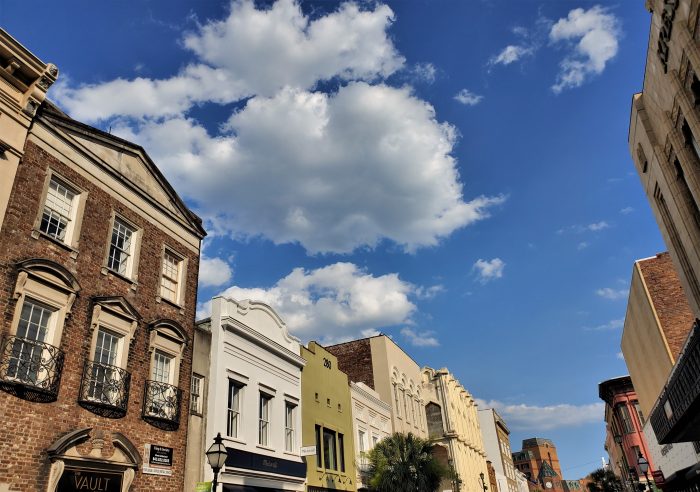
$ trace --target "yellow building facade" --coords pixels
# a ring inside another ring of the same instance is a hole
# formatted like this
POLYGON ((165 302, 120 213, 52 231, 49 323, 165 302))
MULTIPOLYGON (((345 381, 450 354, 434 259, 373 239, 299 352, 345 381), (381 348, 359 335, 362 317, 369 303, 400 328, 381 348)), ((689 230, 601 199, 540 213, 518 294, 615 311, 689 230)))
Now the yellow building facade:
POLYGON ((427 367, 423 369, 423 394, 426 401, 426 413, 429 437, 436 445, 434 453, 439 461, 444 465, 453 467, 459 477, 444 480, 440 490, 458 492, 479 492, 483 491, 481 473, 488 484, 488 472, 485 451, 477 412, 478 408, 472 396, 447 369, 437 370, 427 367))
POLYGON ((301 347, 301 356, 306 362, 302 375, 302 454, 304 454, 307 467, 307 491, 318 492, 331 490, 356 491, 356 469, 354 457, 353 422, 350 389, 347 375, 339 369, 336 357, 315 342, 310 342, 307 347, 301 347))

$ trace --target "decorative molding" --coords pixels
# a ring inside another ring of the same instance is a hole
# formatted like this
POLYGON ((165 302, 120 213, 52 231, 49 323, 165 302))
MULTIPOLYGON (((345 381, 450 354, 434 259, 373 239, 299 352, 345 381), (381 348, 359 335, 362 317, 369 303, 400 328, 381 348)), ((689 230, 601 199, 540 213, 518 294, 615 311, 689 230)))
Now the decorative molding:
POLYGON ((65 468, 65 464, 64 461, 59 459, 55 461, 51 464, 48 482, 48 492, 55 492, 57 488, 60 479, 62 475, 65 468))

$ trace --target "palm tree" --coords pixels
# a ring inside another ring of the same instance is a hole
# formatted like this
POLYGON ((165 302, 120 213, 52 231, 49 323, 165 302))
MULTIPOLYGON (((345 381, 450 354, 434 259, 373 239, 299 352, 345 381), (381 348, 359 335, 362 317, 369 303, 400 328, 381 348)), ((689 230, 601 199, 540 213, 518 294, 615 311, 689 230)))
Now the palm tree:
POLYGON ((590 492, 618 492, 623 490, 622 485, 619 479, 611 470, 600 468, 591 473, 590 476, 591 481, 587 485, 590 492))
POLYGON ((406 434, 394 433, 377 444, 369 453, 369 485, 374 492, 434 492, 438 489, 443 478, 448 476, 448 470, 439 464, 431 452, 432 446, 428 440, 422 439, 410 433, 406 434))

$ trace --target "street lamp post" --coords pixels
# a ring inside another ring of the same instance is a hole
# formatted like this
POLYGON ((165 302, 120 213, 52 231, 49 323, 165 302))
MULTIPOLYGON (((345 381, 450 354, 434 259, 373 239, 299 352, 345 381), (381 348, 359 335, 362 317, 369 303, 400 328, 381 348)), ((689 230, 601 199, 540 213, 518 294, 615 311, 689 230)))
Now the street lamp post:
POLYGON ((489 489, 488 488, 485 484, 484 475, 483 471, 481 474, 480 472, 480 477, 482 484, 482 485, 484 492, 485 492, 489 489))
POLYGON ((214 474, 214 478, 212 484, 212 492, 216 492, 217 488, 217 479, 219 471, 223 466, 227 457, 227 451, 222 442, 223 440, 219 432, 214 439, 214 442, 206 452, 208 462, 211 467, 214 474))
POLYGON ((650 489, 649 484, 648 476, 647 471, 648 473, 649 464, 648 460, 644 458, 640 450, 637 463, 641 472, 644 474, 646 482, 646 488, 650 489))

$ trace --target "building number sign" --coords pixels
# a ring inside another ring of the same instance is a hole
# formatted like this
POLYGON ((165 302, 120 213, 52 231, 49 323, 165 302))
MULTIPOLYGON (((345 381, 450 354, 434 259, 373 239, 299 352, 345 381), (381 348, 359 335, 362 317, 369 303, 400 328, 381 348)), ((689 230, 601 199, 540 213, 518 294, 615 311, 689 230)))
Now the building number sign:
POLYGON ((660 28, 657 52, 664 68, 664 73, 666 73, 667 69, 669 54, 669 44, 671 37, 676 10, 678 6, 679 0, 664 0, 663 10, 661 14, 661 19, 662 23, 660 28))
POLYGON ((330 369, 332 368, 332 363, 329 359, 325 358, 323 360, 323 364, 325 368, 330 369))

